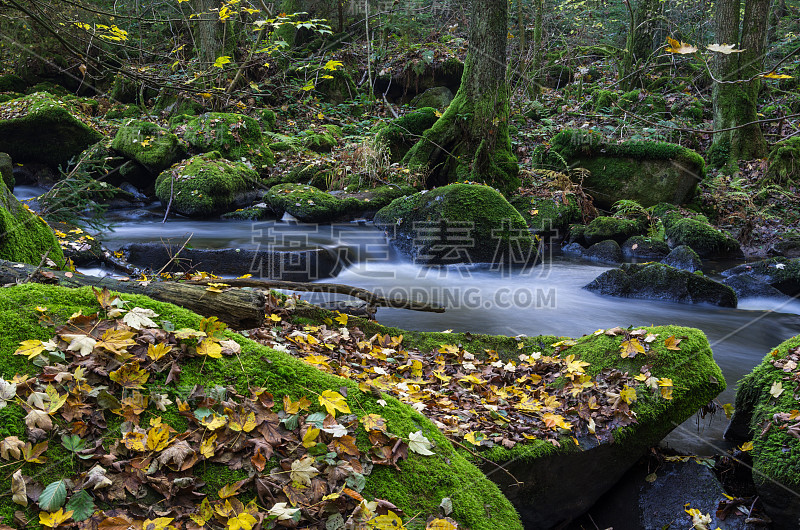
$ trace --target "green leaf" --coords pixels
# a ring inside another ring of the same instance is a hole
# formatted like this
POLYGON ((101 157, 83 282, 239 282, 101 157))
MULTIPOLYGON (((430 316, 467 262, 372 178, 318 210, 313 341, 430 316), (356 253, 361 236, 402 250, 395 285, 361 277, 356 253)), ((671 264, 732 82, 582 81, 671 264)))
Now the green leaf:
POLYGON ((62 479, 47 485, 40 495, 38 502, 40 509, 47 512, 54 512, 58 509, 63 506, 66 500, 67 490, 66 481, 62 479))
POLYGON ((71 452, 76 453, 85 449, 85 443, 83 439, 76 435, 66 435, 66 434, 61 437, 63 447, 71 452))
POLYGON ((85 490, 81 490, 72 496, 66 506, 66 511, 72 511, 73 513, 72 518, 77 522, 83 521, 89 518, 94 512, 96 508, 93 499, 85 490))
POLYGON ((97 398, 97 402, 98 406, 102 409, 121 409, 122 407, 121 402, 115 396, 111 394, 106 390, 103 390, 98 393, 97 398))

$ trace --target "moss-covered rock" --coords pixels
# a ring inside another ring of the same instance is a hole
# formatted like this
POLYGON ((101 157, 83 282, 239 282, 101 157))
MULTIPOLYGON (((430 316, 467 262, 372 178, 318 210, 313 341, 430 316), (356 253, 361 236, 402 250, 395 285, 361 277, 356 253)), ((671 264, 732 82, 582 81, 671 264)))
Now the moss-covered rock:
POLYGON ((260 127, 257 121, 250 117, 233 113, 205 113, 191 120, 182 129, 183 138, 194 148, 203 152, 218 151, 227 159, 240 161, 244 158, 252 163, 257 171, 274 164, 274 155, 264 141, 260 127))
POLYGON ((675 144, 663 142, 631 141, 620 144, 609 143, 600 133, 589 131, 566 129, 553 138, 551 148, 567 161, 570 166, 577 166, 590 170, 590 175, 583 179, 583 185, 595 199, 595 204, 606 209, 619 200, 632 199, 647 207, 662 202, 681 204, 692 196, 698 182, 705 176, 705 165, 703 159, 695 152, 675 144))
POLYGON ((143 113, 143 109, 137 105, 114 104, 106 113, 104 118, 109 119, 116 119, 135 118, 140 117, 143 113))
POLYGON ((59 244, 52 230, 43 219, 23 206, 13 195, 1 180, 0 182, 0 259, 37 265, 41 263, 44 254, 48 252, 48 258, 59 267, 64 266, 64 257, 59 244))
POLYGON ((508 263, 523 264, 532 258, 533 240, 525 222, 516 209, 496 190, 484 185, 453 184, 397 199, 376 214, 374 224, 388 232, 391 242, 402 252, 418 263, 508 263))
POLYGON ((103 136, 91 127, 88 119, 77 114, 73 115, 65 103, 47 93, 34 93, 34 94, 0 104, 0 145, 16 162, 42 162, 54 168, 67 165, 68 161, 88 146, 100 140, 103 136))
POLYGON ((15 184, 15 179, 13 175, 13 166, 11 157, 6 153, 0 152, 0 178, 9 190, 13 191, 15 184))
POLYGON ((132 120, 125 123, 118 131, 111 145, 115 151, 141 164, 153 173, 158 173, 169 167, 185 155, 185 149, 180 143, 178 137, 167 130, 153 123, 139 120, 132 120))
POLYGON ((9 74, 0 75, 0 92, 24 92, 28 84, 18 75, 11 73, 9 74))
POLYGON ((249 203, 256 195, 259 175, 242 162, 225 160, 217 151, 193 157, 161 173, 156 180, 156 195, 165 205, 171 201, 174 211, 191 217, 206 217, 235 209, 237 205, 249 203))
POLYGON ((800 295, 800 258, 775 257, 770 259, 740 265, 722 272, 725 277, 745 276, 772 286, 788 296, 795 296, 800 295))
POLYGON ((432 87, 417 95, 410 101, 410 105, 419 109, 428 107, 443 111, 452 101, 454 96, 451 90, 446 87, 432 87))
POLYGON ((665 264, 673 267, 691 272, 701 270, 702 266, 702 262, 699 256, 691 247, 684 245, 679 245, 672 250, 661 262, 665 264))
POLYGON ((357 87, 351 76, 345 71, 340 69, 328 73, 332 76, 332 79, 322 79, 315 85, 315 91, 320 93, 323 100, 336 104, 341 104, 353 100, 358 93, 357 87))
POLYGON ((776 528, 787 529, 796 528, 800 519, 800 439, 797 434, 798 429, 796 383, 798 375, 798 362, 797 349, 800 344, 800 335, 783 342, 771 351, 757 367, 740 381, 736 392, 735 412, 725 438, 752 442, 753 478, 759 497, 776 528))
MULTIPOLYGON (((372 394, 361 392, 355 382, 325 374, 300 360, 258 344, 236 333, 226 331, 223 335, 241 345, 241 354, 217 359, 195 358, 181 365, 180 383, 165 383, 167 372, 147 384, 155 384, 175 402, 189 388, 208 389, 231 386, 238 394, 249 395, 249 387, 257 385, 269 391, 279 404, 285 395, 294 400, 332 390, 345 394, 355 415, 377 414, 385 419, 390 432, 407 439, 409 434, 421 430, 435 445, 435 458, 412 454, 398 463, 399 470, 389 466, 376 466, 366 477, 364 497, 388 499, 410 517, 419 513, 422 521, 440 511, 438 507, 444 497, 452 499, 454 519, 463 527, 475 530, 522 530, 519 516, 497 487, 459 453, 427 418, 391 397, 385 396, 385 407, 372 394)), ((41 326, 36 306, 45 306, 56 322, 64 322, 72 313, 94 314, 100 309, 91 290, 29 284, 0 290, 0 326, 4 331, 0 336, 0 376, 10 380, 15 374, 36 373, 39 369, 22 356, 12 355, 21 341, 31 339, 46 340, 54 336, 54 328, 41 326)), ((94 464, 68 455, 57 438, 53 438, 45 454, 50 460, 47 466, 28 464, 24 474, 46 484, 57 479, 74 478, 94 464)), ((195 475, 202 481, 197 486, 198 492, 213 496, 224 486, 257 473, 230 469, 227 464, 208 461, 196 467, 195 475)), ((201 317, 184 309, 139 296, 123 295, 132 307, 151 309, 160 315, 157 320, 169 322, 175 329, 199 327, 201 317)), ((16 435, 25 440, 24 409, 13 403, 0 411, 0 436, 16 435)), ((35 520, 37 511, 32 503, 27 509, 13 503, 10 496, 0 497, 0 524, 11 524, 15 510, 24 510, 29 520, 35 520)), ((154 413, 176 428, 186 425, 175 404, 168 402, 165 410, 154 413)), ((121 437, 119 417, 105 411, 107 423, 106 439, 117 442, 121 437)), ((167 500, 155 489, 147 489, 151 504, 162 504, 167 500)), ((0 476, 0 489, 10 491, 11 474, 0 476)), ((255 497, 255 486, 250 486, 237 496, 244 500, 255 497)), ((277 458, 267 461, 264 476, 279 463, 277 458)), ((313 410, 323 410, 314 403, 313 410)), ((156 411, 151 403, 150 412, 156 411)))
POLYGON ((659 260, 668 255, 670 251, 668 245, 663 241, 644 236, 633 236, 625 240, 621 246, 624 257, 649 260, 659 260))
POLYGON ((438 118, 436 109, 429 107, 416 110, 379 127, 375 139, 376 143, 389 149, 392 162, 400 162, 426 130, 433 126, 438 118))
POLYGON ((343 215, 347 206, 346 202, 328 193, 309 185, 288 183, 273 186, 264 197, 265 201, 280 218, 286 212, 302 222, 317 223, 332 222, 343 215))
POLYGON ((683 303, 704 303, 727 307, 737 307, 737 298, 735 292, 728 286, 710 279, 700 273, 692 273, 660 263, 648 263, 639 265, 625 264, 620 268, 606 271, 583 288, 604 295, 620 297, 671 301, 683 303))
POLYGON ((683 245, 690 247, 702 258, 719 257, 737 257, 742 255, 741 247, 738 241, 716 229, 708 223, 697 219, 682 218, 677 220, 664 222, 667 240, 671 248, 683 245))
POLYGON ((317 130, 311 129, 301 132, 299 136, 304 147, 315 152, 331 152, 338 144, 338 140, 342 135, 341 129, 335 125, 327 124, 322 126, 317 130))
POLYGON ((263 130, 267 132, 271 132, 275 130, 277 120, 276 115, 274 111, 270 109, 263 109, 258 113, 263 130))
POLYGON ((581 211, 576 196, 571 193, 556 192, 552 197, 534 197, 518 196, 512 197, 509 201, 522 216, 533 233, 555 241, 564 239, 568 232, 568 228, 570 224, 581 220, 581 211))
POLYGON ((590 245, 602 241, 610 239, 615 241, 619 244, 623 243, 629 238, 636 235, 643 235, 646 231, 646 225, 640 220, 625 219, 616 217, 602 216, 594 219, 587 225, 583 233, 586 242, 590 245))
POLYGON ((770 152, 768 158, 768 169, 767 176, 777 182, 786 184, 794 181, 800 178, 800 137, 796 136, 779 143, 774 146, 770 152))

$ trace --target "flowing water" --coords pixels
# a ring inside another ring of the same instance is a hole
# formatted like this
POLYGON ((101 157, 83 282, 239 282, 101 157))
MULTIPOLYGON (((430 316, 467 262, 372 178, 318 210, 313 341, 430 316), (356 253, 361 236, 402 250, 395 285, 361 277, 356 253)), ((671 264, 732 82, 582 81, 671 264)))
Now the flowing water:
MULTIPOLYGON (((800 301, 783 302, 770 299, 743 299, 737 309, 607 297, 584 291, 582 287, 610 267, 574 261, 559 255, 549 256, 538 265, 529 269, 497 270, 484 266, 434 268, 420 267, 401 258, 387 245, 382 233, 365 222, 317 227, 282 221, 216 221, 170 220, 162 225, 163 211, 157 205, 149 209, 114 213, 108 218, 116 224, 112 230, 98 237, 110 248, 116 249, 128 242, 168 241, 179 244, 191 236, 190 244, 196 248, 348 248, 352 264, 335 278, 321 280, 366 288, 388 296, 397 295, 422 301, 443 303, 448 311, 440 314, 381 308, 376 316, 382 324, 424 331, 452 331, 510 335, 559 335, 577 337, 601 328, 672 324, 699 328, 705 332, 728 383, 728 389, 717 399, 721 403, 733 402, 736 382, 760 362, 763 356, 782 341, 800 333, 800 301)), ((691 419, 675 430, 664 443, 687 452, 709 455, 728 447, 721 437, 726 418, 721 412, 697 424, 691 419)), ((21 187, 15 192, 25 199, 36 191, 21 187)), ((101 274, 99 268, 83 272, 101 274)))

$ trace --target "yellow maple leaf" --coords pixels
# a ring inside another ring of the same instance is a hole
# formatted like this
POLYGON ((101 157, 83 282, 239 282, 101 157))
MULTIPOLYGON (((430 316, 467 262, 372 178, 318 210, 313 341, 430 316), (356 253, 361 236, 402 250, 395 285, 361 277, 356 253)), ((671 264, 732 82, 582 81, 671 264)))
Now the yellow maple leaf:
POLYGON ((308 429, 303 437, 302 443, 304 447, 309 448, 313 447, 317 444, 316 440, 321 431, 318 428, 312 427, 308 429))
POLYGON ((205 356, 212 358, 222 358, 222 348, 219 343, 208 339, 204 339, 197 347, 197 351, 198 355, 205 356))
POLYGON ((282 317, 274 313, 272 313, 269 317, 270 320, 274 322, 280 322, 282 319, 282 317))
POLYGON ((222 416, 215 413, 211 414, 198 421, 202 426, 208 429, 213 431, 225 426, 227 424, 228 420, 226 416, 222 416))
POLYGON ((42 341, 38 340, 26 340, 19 343, 20 347, 13 353, 16 355, 27 355, 29 360, 33 359, 46 349, 42 341))
POLYGON ((670 350, 676 351, 680 351, 681 348, 678 346, 682 339, 678 339, 674 336, 669 336, 664 342, 665 347, 670 350))
POLYGON ((560 415, 551 413, 547 413, 542 416, 542 420, 548 428, 553 429, 557 427, 565 429, 570 430, 572 429, 572 425, 565 421, 564 417, 560 415))
POLYGON ((623 341, 620 346, 621 358, 631 358, 635 357, 639 353, 644 353, 644 348, 637 338, 631 338, 631 339, 623 341))
POLYGON ((109 373, 109 378, 126 388, 137 389, 142 389, 149 377, 149 373, 140 368, 138 359, 137 360, 124 365, 117 370, 109 373))
POLYGON ((300 398, 297 402, 293 402, 291 398, 288 395, 283 397, 284 409, 288 414, 297 414, 301 410, 306 410, 311 406, 311 401, 305 396, 300 398))
POLYGON ((754 444, 752 441, 749 441, 744 443, 738 448, 742 451, 745 452, 753 450, 754 444))
POLYGON ((334 318, 335 321, 339 323, 343 326, 346 326, 348 322, 348 315, 340 312, 336 312, 339 314, 334 318))
POLYGON ((637 397, 636 390, 632 388, 627 385, 626 384, 620 392, 620 398, 627 403, 630 404, 636 401, 637 397))
POLYGON ((377 530, 405 530, 406 528, 403 524, 402 519, 393 511, 389 510, 386 515, 380 515, 368 521, 369 528, 377 530))
POLYGON ((776 72, 772 71, 772 72, 765 74, 761 75, 760 77, 761 77, 769 79, 789 79, 793 78, 793 76, 784 74, 777 74, 776 72))
POLYGON ((345 398, 340 393, 330 390, 324 390, 318 398, 320 405, 324 406, 327 411, 330 415, 335 417, 336 411, 339 411, 348 415, 351 412, 345 398))
POLYGON ((359 418, 366 431, 377 431, 386 432, 387 428, 386 421, 383 417, 377 414, 369 414, 359 418))
POLYGON ((236 431, 242 431, 247 433, 253 430, 258 424, 254 412, 250 412, 249 414, 245 414, 242 422, 240 418, 233 419, 232 417, 229 421, 228 425, 231 430, 236 431))
POLYGON ((53 528, 57 527, 71 518, 74 512, 72 510, 64 512, 63 508, 59 508, 59 511, 50 513, 43 511, 39 513, 39 521, 42 526, 53 528))
POLYGON ((688 54, 695 53, 698 49, 698 48, 689 44, 673 39, 669 37, 666 37, 668 44, 666 48, 666 52, 677 54, 688 54))
POLYGON ((60 395, 56 389, 52 385, 48 385, 45 390, 46 395, 51 399, 47 405, 46 413, 53 414, 61 408, 64 404, 68 398, 68 394, 60 395))
POLYGON ((451 519, 445 519, 438 518, 434 519, 427 523, 425 530, 457 530, 457 527, 451 519))
POLYGON ((154 519, 146 519, 142 524, 142 530, 176 530, 175 527, 170 524, 175 518, 161 517, 154 519))
POLYGON ((151 451, 157 452, 161 451, 170 445, 169 435, 170 429, 168 425, 164 424, 158 424, 150 429, 147 434, 146 447, 151 451))
POLYGON ((212 436, 203 439, 201 443, 200 450, 201 455, 206 458, 210 458, 214 456, 216 449, 216 444, 217 434, 212 434, 212 436))
POLYGON ((154 361, 157 361, 164 357, 166 354, 172 351, 172 345, 164 343, 160 343, 156 345, 148 344, 147 357, 154 361))

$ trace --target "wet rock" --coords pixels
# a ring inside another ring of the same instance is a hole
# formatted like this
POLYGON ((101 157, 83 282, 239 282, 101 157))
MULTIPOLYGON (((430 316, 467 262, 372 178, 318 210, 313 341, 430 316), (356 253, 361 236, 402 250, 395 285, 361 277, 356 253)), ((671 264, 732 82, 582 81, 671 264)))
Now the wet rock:
POLYGON ((699 274, 677 269, 661 263, 649 263, 640 265, 626 264, 619 268, 605 272, 583 288, 597 293, 610 296, 671 301, 683 303, 706 303, 726 307, 736 307, 737 299, 734 290, 730 287, 699 274))
POLYGON ((792 237, 785 238, 775 243, 771 246, 770 251, 772 254, 789 258, 795 258, 800 257, 800 238, 792 237))
POLYGON ((681 218, 676 213, 670 213, 663 217, 667 240, 671 248, 683 245, 691 247, 701 258, 724 257, 739 257, 743 255, 739 242, 718 230, 705 221, 699 219, 681 218))
POLYGON ((343 251, 330 251, 326 249, 317 249, 294 251, 282 251, 235 249, 193 249, 185 248, 178 253, 180 245, 165 245, 161 243, 131 243, 124 246, 123 250, 129 263, 138 267, 159 270, 167 265, 166 271, 204 271, 222 275, 240 276, 246 274, 251 274, 256 278, 295 281, 309 281, 336 276, 346 262, 342 255, 343 251))
POLYGON ((747 277, 762 283, 768 284, 782 293, 789 296, 796 296, 800 294, 800 258, 791 258, 778 257, 737 266, 727 270, 721 274, 726 277, 733 277, 739 275, 747 277))
POLYGON ((566 255, 571 256, 582 257, 586 250, 586 248, 576 242, 572 242, 562 247, 562 253, 566 255))
POLYGON ((644 234, 646 231, 646 227, 645 223, 639 220, 624 219, 613 217, 604 216, 596 218, 589 223, 583 232, 583 236, 587 244, 591 245, 595 243, 609 239, 616 241, 620 245, 632 236, 644 234))
POLYGON ((615 264, 623 261, 623 253, 618 243, 613 240, 606 240, 595 244, 586 249, 583 255, 584 258, 592 261, 615 264))
POLYGON ((672 267, 690 272, 701 270, 702 266, 702 262, 699 256, 691 247, 685 245, 681 245, 674 248, 661 262, 672 267))
POLYGON ((374 220, 375 225, 385 230, 392 244, 403 254, 420 264, 490 263, 505 263, 524 264, 535 256, 534 242, 522 217, 497 190, 484 185, 452 184, 396 199, 376 213, 374 220))
POLYGON ((742 274, 726 278, 721 282, 735 290, 738 299, 749 298, 775 298, 789 300, 788 296, 770 285, 747 275, 742 274))
POLYGON ((512 197, 509 201, 517 210, 526 222, 533 233, 547 239, 548 243, 564 239, 569 230, 569 225, 581 219, 581 211, 576 196, 572 193, 567 193, 565 198, 563 192, 559 192, 550 197, 538 197, 518 196, 512 197))
POLYGON ((669 254, 669 247, 665 242, 649 238, 645 236, 633 236, 625 240, 621 246, 623 254, 626 258, 632 258, 648 260, 660 260, 669 254))

